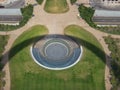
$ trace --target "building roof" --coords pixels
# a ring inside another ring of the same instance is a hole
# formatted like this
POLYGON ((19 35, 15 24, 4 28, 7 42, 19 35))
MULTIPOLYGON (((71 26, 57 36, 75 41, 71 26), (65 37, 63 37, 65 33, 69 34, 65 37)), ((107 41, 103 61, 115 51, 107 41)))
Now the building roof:
POLYGON ((95 10, 94 17, 120 17, 120 11, 116 11, 108 10, 95 10))
POLYGON ((20 9, 0 9, 0 15, 22 15, 20 9))
POLYGON ((22 20, 22 16, 18 15, 20 16, 17 15, 13 16, 15 15, 9 16, 3 15, 5 16, 0 15, 0 22, 9 21, 9 22, 12 21, 10 22, 15 21, 21 21, 22 20))

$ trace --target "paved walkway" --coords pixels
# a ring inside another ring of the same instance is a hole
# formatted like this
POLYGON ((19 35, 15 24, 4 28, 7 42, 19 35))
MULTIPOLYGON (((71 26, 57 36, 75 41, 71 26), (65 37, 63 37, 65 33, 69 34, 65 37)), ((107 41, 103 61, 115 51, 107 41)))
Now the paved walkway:
MULTIPOLYGON (((102 32, 101 32, 90 27, 82 18, 78 17, 77 16, 78 12, 79 13, 77 8, 79 8, 75 5, 71 5, 70 2, 70 0, 67 0, 68 4, 69 4, 70 10, 68 12, 61 14, 52 14, 48 13, 43 10, 44 6, 46 0, 44 0, 43 4, 41 6, 39 5, 34 6, 34 13, 33 11, 34 17, 32 17, 26 25, 21 28, 14 31, 2 32, 0 32, 0 35, 9 35, 10 37, 8 41, 8 43, 5 47, 4 55, 3 59, 3 63, 6 63, 4 69, 2 69, 6 72, 5 81, 6 79, 6 84, 4 88, 4 90, 10 90, 10 77, 8 57, 9 51, 12 46, 13 43, 17 37, 21 35, 24 31, 29 30, 27 29, 33 26, 38 24, 45 25, 49 30, 49 34, 64 34, 64 28, 68 26, 69 25, 73 24, 78 25, 82 27, 94 35, 101 44, 103 47, 106 54, 106 63, 107 61, 105 72, 105 80, 106 90, 110 90, 111 86, 109 79, 110 75, 109 70, 110 67, 108 66, 110 65, 109 62, 111 61, 109 61, 110 51, 109 52, 108 47, 103 38, 103 36, 107 36, 109 34, 102 32)), ((26 3, 30 3, 34 4, 36 3, 35 0, 26 0, 26 3)), ((116 38, 120 38, 120 36, 118 35, 111 35, 116 38)))

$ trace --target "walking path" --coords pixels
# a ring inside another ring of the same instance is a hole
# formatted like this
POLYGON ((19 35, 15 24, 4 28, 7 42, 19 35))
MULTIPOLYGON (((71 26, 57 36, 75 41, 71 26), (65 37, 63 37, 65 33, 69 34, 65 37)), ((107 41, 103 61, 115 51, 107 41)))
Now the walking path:
MULTIPOLYGON (((106 63, 105 74, 105 80, 106 90, 110 90, 111 86, 112 87, 109 80, 110 74, 109 70, 110 66, 109 62, 110 62, 108 55, 109 57, 110 55, 110 50, 109 52, 108 47, 103 38, 103 36, 108 36, 108 34, 103 32, 101 32, 90 27, 82 18, 78 17, 77 16, 78 12, 79 13, 77 8, 79 8, 75 5, 71 5, 70 2, 70 0, 67 0, 70 10, 68 12, 61 14, 52 14, 45 12, 43 8, 44 8, 44 5, 46 0, 44 0, 43 4, 41 6, 39 5, 34 6, 34 13, 33 11, 34 17, 32 17, 26 25, 21 28, 14 31, 2 32, 0 32, 0 35, 8 35, 10 36, 8 42, 9 43, 5 46, 5 50, 3 54, 4 55, 3 59, 3 63, 6 63, 4 69, 3 69, 6 73, 5 79, 6 83, 5 88, 4 86, 4 90, 10 90, 10 79, 9 64, 8 60, 9 60, 8 56, 10 48, 11 48, 13 43, 16 39, 19 36, 25 31, 29 28, 35 25, 39 24, 44 25, 48 28, 49 32, 49 34, 64 34, 64 28, 68 26, 69 25, 73 24, 78 25, 82 27, 94 35, 101 44, 106 54, 106 61, 107 65, 106 63)), ((26 0, 26 3, 30 3, 34 4, 36 3, 35 0, 26 0)), ((111 35, 116 38, 120 38, 120 36, 118 35, 111 35)))

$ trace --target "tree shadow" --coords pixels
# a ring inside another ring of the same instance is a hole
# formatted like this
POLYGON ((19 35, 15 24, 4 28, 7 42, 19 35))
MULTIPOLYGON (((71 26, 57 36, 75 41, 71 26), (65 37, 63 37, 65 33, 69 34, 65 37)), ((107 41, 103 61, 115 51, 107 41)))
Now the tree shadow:
MULTIPOLYGON (((110 57, 106 55, 104 51, 99 48, 91 43, 84 40, 76 37, 69 36, 65 35, 78 43, 80 43, 80 45, 81 45, 88 49, 92 52, 99 58, 101 59, 99 60, 103 60, 101 61, 109 67, 110 66, 106 64, 106 61, 105 56, 108 57, 110 57)), ((39 36, 31 38, 28 39, 14 46, 10 49, 11 50, 7 52, 1 57, 0 58, 4 57, 4 55, 8 54, 9 56, 9 60, 10 60, 17 54, 26 47, 30 45, 31 45, 37 41, 42 39, 43 38, 47 36, 45 35, 41 36, 39 36)), ((3 68, 5 65, 5 64, 9 61, 5 60, 7 61, 5 62, 3 68)), ((56 36, 54 35, 48 35, 51 37, 52 36, 56 36)), ((63 35, 59 35, 59 36, 64 37, 63 35)))
POLYGON ((2 60, 4 58, 4 61, 1 61, 0 70, 2 70, 7 62, 10 61, 12 58, 13 57, 26 47, 46 36, 45 35, 42 36, 33 37, 33 38, 28 39, 14 46, 7 52, 5 54, 0 57, 0 60, 2 60), (9 57, 7 58, 7 57, 9 57), (8 59, 8 60, 7 60, 8 59))
POLYGON ((10 49, 9 54, 9 60, 13 57, 18 53, 20 53, 18 52, 24 49, 24 48, 30 45, 43 38, 44 37, 46 36, 36 36, 38 37, 34 37, 26 40, 16 45, 10 49))
POLYGON ((91 51, 98 57, 106 64, 106 62, 105 55, 106 55, 104 51, 98 47, 94 45, 91 43, 79 38, 67 35, 66 36, 70 38, 82 46, 83 46, 91 51))
MULTIPOLYGON (((79 43, 80 41, 80 45, 81 45, 88 49, 92 52, 98 57, 106 64, 105 55, 106 55, 103 50, 102 50, 96 46, 82 39, 75 37, 69 36, 65 35, 70 38, 76 42, 79 43)), ((31 38, 28 39, 14 46, 10 49, 9 53, 8 52, 3 55, 3 56, 7 54, 9 54, 9 60, 11 60, 12 56, 13 57, 23 49, 29 45, 36 42, 37 41, 41 39, 47 35, 43 35, 45 36, 39 36, 31 38)), ((57 35, 48 35, 47 38, 49 36, 50 39, 52 37, 50 36, 54 37, 53 36, 55 37, 57 35)), ((63 35, 58 35, 63 38, 65 37, 63 35)), ((7 59, 6 62, 4 62, 5 65, 7 63, 7 59)))
MULTIPOLYGON (((26 47, 30 45, 43 38, 46 37, 46 35, 42 36, 39 36, 31 38, 28 39, 14 46, 10 49, 11 50, 7 52, 1 57, 1 59, 4 55, 9 54, 9 60, 10 60, 17 54, 26 47)), ((75 37, 69 36, 65 35, 70 38, 74 41, 78 43, 80 42, 80 46, 81 45, 88 49, 92 52, 98 57, 106 64, 105 55, 106 55, 105 52, 96 46, 82 39, 75 37)), ((55 37, 56 35, 47 35, 47 37, 49 36, 50 39, 52 37, 50 36, 54 37, 53 36, 55 37)), ((65 37, 62 35, 58 35, 63 38, 65 37)), ((6 62, 4 64, 8 63, 7 62, 7 59, 6 62)))

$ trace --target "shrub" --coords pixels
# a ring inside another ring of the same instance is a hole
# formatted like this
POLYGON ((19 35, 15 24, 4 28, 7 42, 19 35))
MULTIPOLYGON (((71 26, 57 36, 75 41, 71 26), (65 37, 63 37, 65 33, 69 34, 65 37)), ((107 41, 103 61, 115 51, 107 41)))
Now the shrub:
POLYGON ((21 26, 25 25, 32 16, 33 12, 33 6, 31 5, 29 5, 23 8, 21 8, 21 10, 23 17, 22 21, 21 21, 19 26, 21 26))
POLYGON ((120 32, 120 26, 112 26, 114 27, 110 26, 104 26, 106 27, 102 27, 98 28, 98 29, 107 33, 116 34, 118 34, 119 36, 120 32))
POLYGON ((94 12, 94 10, 93 9, 89 7, 85 7, 84 5, 80 5, 78 9, 80 13, 80 15, 89 25, 89 26, 97 28, 96 27, 96 23, 95 25, 93 21, 92 20, 92 19, 94 12))
POLYGON ((38 3, 39 4, 41 5, 43 2, 43 0, 36 0, 38 3))
POLYGON ((120 39, 115 39, 110 36, 106 37, 104 37, 105 40, 108 45, 108 47, 111 52, 111 56, 112 60, 111 65, 111 76, 112 74, 111 82, 113 86, 112 90, 118 90, 116 89, 120 88, 120 50, 119 45, 120 47, 119 42, 120 44, 120 39))
POLYGON ((78 0, 70 0, 71 4, 73 4, 78 0))

